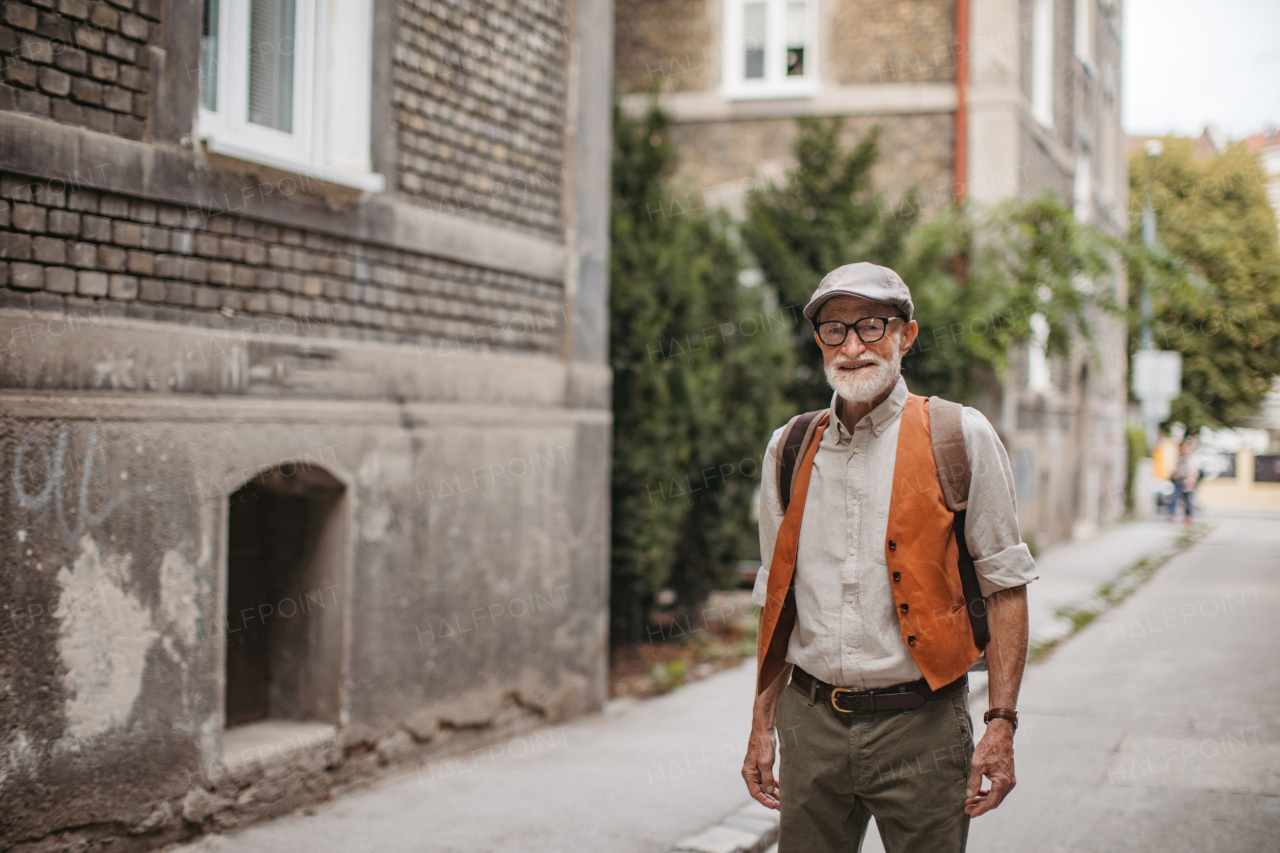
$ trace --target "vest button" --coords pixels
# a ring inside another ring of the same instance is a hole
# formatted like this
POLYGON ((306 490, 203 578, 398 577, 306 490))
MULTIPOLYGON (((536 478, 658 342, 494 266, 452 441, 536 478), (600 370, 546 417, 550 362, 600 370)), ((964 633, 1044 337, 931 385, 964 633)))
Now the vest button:
POLYGON ((895 581, 900 581, 900 572, 895 571, 892 575, 892 579, 895 581))
POLYGON ((909 605, 906 603, 900 604, 900 609, 902 613, 907 613, 909 609, 909 605))
POLYGON ((911 645, 915 645, 916 641, 916 637, 914 636, 909 636, 908 639, 908 644, 911 645))
POLYGON ((889 550, 896 550, 896 540, 889 540, 888 544, 889 550))

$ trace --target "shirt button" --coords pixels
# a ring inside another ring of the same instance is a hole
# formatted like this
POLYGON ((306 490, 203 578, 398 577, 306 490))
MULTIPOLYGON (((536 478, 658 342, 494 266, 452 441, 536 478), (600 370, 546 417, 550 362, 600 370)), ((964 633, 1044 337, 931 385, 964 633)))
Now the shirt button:
POLYGON ((894 571, 892 577, 894 581, 900 581, 900 572, 894 571))
POLYGON ((900 604, 900 609, 902 613, 907 613, 909 609, 909 605, 906 603, 900 604))
POLYGON ((849 603, 853 603, 854 599, 852 595, 848 595, 847 597, 846 595, 846 602, 849 603))
POLYGON ((860 448, 854 448, 853 453, 856 454, 860 453, 860 448))
POLYGON ((851 654, 854 652, 853 651, 852 647, 846 646, 845 649, 846 654, 851 654))

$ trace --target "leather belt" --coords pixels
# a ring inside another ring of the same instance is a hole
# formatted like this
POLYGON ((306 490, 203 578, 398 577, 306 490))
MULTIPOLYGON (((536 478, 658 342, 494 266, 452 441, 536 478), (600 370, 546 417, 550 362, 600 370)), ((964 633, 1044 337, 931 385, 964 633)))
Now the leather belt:
POLYGON ((835 710, 844 713, 865 713, 890 710, 910 710, 922 706, 925 702, 967 687, 967 674, 937 690, 931 690, 924 679, 870 691, 856 691, 849 688, 836 687, 816 678, 799 667, 794 665, 791 681, 807 694, 813 691, 816 699, 825 703, 829 702, 835 710))

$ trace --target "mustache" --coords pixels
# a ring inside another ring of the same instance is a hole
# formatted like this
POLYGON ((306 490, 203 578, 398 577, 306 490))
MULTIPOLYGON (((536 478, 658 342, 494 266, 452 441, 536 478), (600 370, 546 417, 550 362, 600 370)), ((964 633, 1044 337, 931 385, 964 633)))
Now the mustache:
POLYGON ((885 360, 869 353, 863 353, 865 354, 855 357, 848 356, 844 354, 837 354, 829 364, 833 367, 837 367, 845 364, 858 363, 868 363, 877 365, 886 364, 885 360))

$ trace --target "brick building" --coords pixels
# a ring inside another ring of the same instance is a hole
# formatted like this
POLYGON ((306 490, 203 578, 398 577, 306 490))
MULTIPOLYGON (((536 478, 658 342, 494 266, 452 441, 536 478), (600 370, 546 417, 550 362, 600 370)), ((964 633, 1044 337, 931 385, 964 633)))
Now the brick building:
POLYGON ((0 4, 0 437, 0 601, 0 844, 63 849, 113 838, 129 850, 290 810, 382 765, 597 708, 605 697, 610 376, 606 359, 612 5, 602 0, 508 4, 476 0, 6 0, 0 4))
MULTIPOLYGON (((1121 3, 1113 0, 645 0, 617 7, 616 79, 628 109, 642 110, 655 86, 674 123, 672 132, 683 158, 676 179, 686 191, 740 214, 747 195, 791 169, 796 116, 840 115, 850 144, 879 127, 881 155, 874 178, 894 205, 914 188, 931 208, 961 197, 986 205, 1051 189, 1073 205, 1077 216, 1115 235, 1127 230, 1127 166, 1120 123, 1121 3)), ((1041 542, 1084 533, 1120 514, 1125 481, 1124 414, 1127 372, 1122 328, 1099 317, 1099 358, 1091 361, 1082 350, 1069 360, 1046 360, 1035 349, 1014 354, 1012 375, 982 406, 1007 443, 1016 468, 1023 529, 1041 542)), ((1123 299, 1125 282, 1109 282, 1123 299)))

